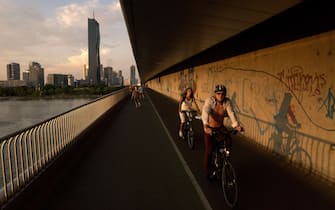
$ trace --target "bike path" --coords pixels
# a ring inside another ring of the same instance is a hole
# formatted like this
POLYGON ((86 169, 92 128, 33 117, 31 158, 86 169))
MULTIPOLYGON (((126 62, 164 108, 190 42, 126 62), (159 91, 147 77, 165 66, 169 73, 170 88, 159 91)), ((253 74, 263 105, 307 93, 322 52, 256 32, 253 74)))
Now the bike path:
MULTIPOLYGON (((302 209, 306 210, 313 209, 331 210, 335 209, 335 186, 325 182, 312 175, 308 175, 296 170, 278 157, 245 139, 235 136, 233 139, 232 161, 237 174, 239 189, 239 198, 238 209, 249 210, 249 209, 266 210, 273 210, 302 209)), ((188 149, 187 144, 178 137, 179 121, 177 110, 178 110, 178 102, 151 90, 146 91, 152 100, 171 135, 195 177, 211 206, 215 210, 220 210, 229 209, 225 204, 223 194, 218 182, 212 181, 208 181, 202 168, 204 147, 203 142, 202 124, 200 120, 194 121, 195 141, 195 148, 192 152, 188 149)))
POLYGON ((56 210, 92 209, 139 210, 154 210, 190 209, 195 210, 206 209, 195 188, 188 176, 171 143, 166 132, 148 99, 145 99, 141 108, 135 108, 135 106, 129 99, 118 113, 108 117, 101 129, 94 131, 100 133, 98 139, 85 139, 85 141, 95 141, 92 146, 74 166, 66 171, 66 175, 53 191, 48 196, 48 200, 41 209, 56 210))

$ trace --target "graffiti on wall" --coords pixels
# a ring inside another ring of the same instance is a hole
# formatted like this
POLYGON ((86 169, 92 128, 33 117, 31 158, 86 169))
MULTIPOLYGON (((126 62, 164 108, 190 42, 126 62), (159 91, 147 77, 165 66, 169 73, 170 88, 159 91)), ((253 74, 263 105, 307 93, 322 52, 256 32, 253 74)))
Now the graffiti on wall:
MULTIPOLYGON (((255 119, 256 124, 260 135, 264 135, 271 126, 269 125, 268 125, 264 128, 262 128, 261 124, 257 118, 256 112, 253 109, 252 101, 250 101, 250 96, 256 98, 257 92, 260 90, 256 90, 257 88, 253 81, 249 79, 243 79, 242 88, 242 95, 241 99, 242 105, 242 111, 250 117, 254 119, 255 119)), ((259 112, 264 110, 262 109, 261 109, 257 111, 259 112)), ((274 102, 276 102, 276 98, 275 100, 271 100, 274 102)), ((274 105, 276 108, 276 103, 274 105)))
POLYGON ((277 75, 280 81, 282 81, 287 84, 289 88, 293 91, 301 92, 305 92, 310 96, 317 96, 321 95, 321 91, 326 84, 327 84, 326 75, 327 74, 323 73, 315 72, 314 74, 310 74, 303 71, 305 70, 300 66, 294 66, 290 68, 277 73, 277 75))
POLYGON ((186 80, 185 82, 186 78, 185 79, 186 75, 185 75, 184 71, 180 71, 180 80, 179 89, 178 87, 179 91, 183 92, 182 91, 185 89, 186 85, 186 80))
POLYGON ((192 67, 188 69, 187 74, 185 74, 185 71, 181 71, 180 74, 180 81, 179 88, 178 88, 180 92, 183 92, 186 88, 191 87, 196 93, 196 83, 194 79, 194 68, 192 67))
MULTIPOLYGON (((323 92, 327 82, 327 77, 326 73, 320 73, 316 72, 312 74, 305 72, 303 68, 298 66, 294 66, 288 70, 280 72, 276 75, 269 73, 269 71, 231 67, 216 65, 208 67, 208 78, 206 82, 209 87, 217 81, 223 78, 220 74, 225 71, 236 71, 245 72, 249 74, 246 78, 240 77, 230 83, 227 83, 226 85, 235 84, 240 80, 242 80, 241 102, 241 111, 253 118, 257 119, 256 113, 253 108, 255 106, 249 99, 261 95, 264 97, 265 102, 274 107, 274 113, 278 113, 278 100, 275 93, 275 90, 261 88, 257 82, 253 82, 252 76, 249 73, 261 74, 266 77, 268 77, 271 83, 271 78, 283 84, 283 87, 286 87, 299 106, 299 110, 304 113, 309 121, 315 126, 328 131, 335 131, 335 129, 323 126, 320 122, 318 123, 314 121, 310 114, 310 110, 307 112, 303 104, 303 99, 297 96, 297 92, 302 93, 308 93, 309 96, 320 96, 326 94, 323 92), (254 95, 250 97, 252 93, 254 95)), ((324 99, 320 109, 317 104, 315 111, 322 110, 326 111, 325 117, 328 119, 334 119, 335 105, 334 94, 329 90, 327 97, 324 99)), ((267 128, 262 129, 259 125, 260 134, 265 133, 267 128)))
POLYGON ((319 111, 323 108, 324 108, 326 112, 325 117, 330 119, 334 119, 333 116, 334 118, 335 108, 335 96, 332 92, 330 88, 329 87, 328 94, 325 99, 324 99, 322 104, 319 109, 319 111))

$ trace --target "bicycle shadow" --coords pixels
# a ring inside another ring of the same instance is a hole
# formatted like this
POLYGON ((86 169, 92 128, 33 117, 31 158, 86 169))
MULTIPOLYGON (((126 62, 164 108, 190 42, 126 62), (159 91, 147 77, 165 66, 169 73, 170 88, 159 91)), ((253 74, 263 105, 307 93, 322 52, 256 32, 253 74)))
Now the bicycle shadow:
POLYGON ((274 131, 271 135, 268 142, 268 148, 273 152, 280 155, 284 156, 290 165, 292 165, 302 170, 306 175, 312 173, 313 168, 311 155, 302 147, 299 138, 297 138, 298 133, 297 129, 301 128, 301 125, 296 118, 290 104, 292 97, 291 93, 285 93, 285 95, 279 110, 278 114, 274 115, 274 131))

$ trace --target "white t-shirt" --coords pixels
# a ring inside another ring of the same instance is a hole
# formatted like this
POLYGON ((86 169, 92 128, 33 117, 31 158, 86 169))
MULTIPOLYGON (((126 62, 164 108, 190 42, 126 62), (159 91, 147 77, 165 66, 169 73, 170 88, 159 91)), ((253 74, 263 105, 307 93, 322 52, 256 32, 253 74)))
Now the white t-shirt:
MULTIPOLYGON (((208 125, 209 117, 210 114, 215 113, 215 107, 217 102, 216 101, 214 95, 213 97, 207 98, 205 101, 202 111, 202 121, 204 125, 208 125)), ((231 101, 227 98, 225 98, 223 102, 223 105, 226 113, 229 117, 231 121, 232 125, 232 127, 234 127, 238 126, 238 122, 235 115, 234 111, 232 107, 231 101)))
POLYGON ((192 105, 194 101, 194 99, 192 99, 188 100, 186 97, 185 99, 182 103, 181 105, 181 109, 182 111, 193 110, 192 105))

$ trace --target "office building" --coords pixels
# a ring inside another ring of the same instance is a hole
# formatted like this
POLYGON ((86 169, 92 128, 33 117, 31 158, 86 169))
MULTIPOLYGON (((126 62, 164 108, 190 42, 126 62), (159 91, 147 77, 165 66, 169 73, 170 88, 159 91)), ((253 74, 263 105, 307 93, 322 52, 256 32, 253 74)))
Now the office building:
POLYGON ((58 87, 64 87, 68 85, 68 80, 67 75, 61 74, 48 74, 47 77, 47 84, 48 84, 58 87))
POLYGON ((119 70, 118 74, 119 80, 119 84, 120 86, 124 86, 124 78, 122 74, 122 70, 119 70))
POLYGON ((135 71, 135 67, 133 64, 130 68, 130 85, 136 85, 137 81, 136 83, 135 71))
POLYGON ((100 55, 99 51, 100 45, 100 38, 99 23, 93 18, 88 18, 88 70, 88 75, 86 79, 87 80, 88 80, 90 85, 96 85, 100 83, 100 55))
POLYGON ((11 64, 7 64, 7 80, 20 80, 20 64, 16 63, 9 63, 11 64))
POLYGON ((104 69, 102 64, 100 64, 100 69, 99 67, 100 73, 100 81, 104 81, 105 77, 104 79, 104 69))
POLYGON ((27 85, 32 86, 39 87, 39 88, 44 86, 44 68, 37 62, 30 62, 29 67, 29 68, 27 71, 23 72, 23 79, 26 83, 27 85))
POLYGON ((67 85, 70 86, 75 86, 75 83, 74 76, 70 74, 68 74, 67 77, 67 85))
POLYGON ((113 68, 111 67, 105 67, 103 72, 105 84, 109 86, 112 84, 112 76, 113 68))
POLYGON ((84 64, 83 71, 83 80, 86 80, 88 77, 88 65, 84 64))

